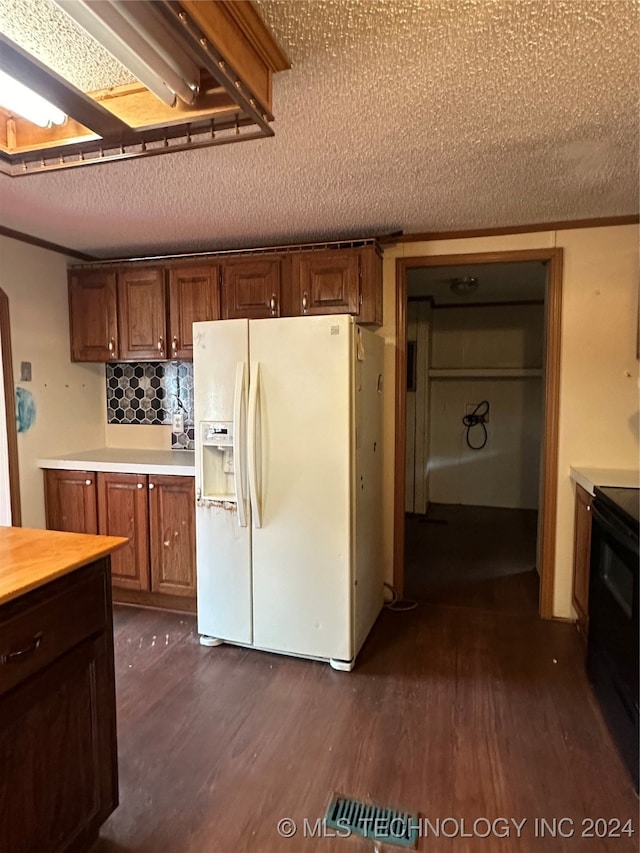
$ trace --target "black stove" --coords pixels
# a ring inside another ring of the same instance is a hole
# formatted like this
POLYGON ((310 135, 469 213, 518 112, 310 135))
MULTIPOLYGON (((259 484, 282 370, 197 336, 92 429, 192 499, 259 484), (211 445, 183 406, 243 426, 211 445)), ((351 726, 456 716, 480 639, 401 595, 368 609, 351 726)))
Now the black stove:
POLYGON ((610 487, 595 487, 595 494, 596 498, 601 500, 603 505, 607 507, 612 511, 632 529, 637 532, 640 527, 640 488, 610 487))
POLYGON ((632 776, 636 791, 639 787, 640 715, 640 614, 639 530, 640 502, 640 488, 603 487, 595 489, 595 497, 591 505, 592 519, 587 670, 606 721, 632 776))

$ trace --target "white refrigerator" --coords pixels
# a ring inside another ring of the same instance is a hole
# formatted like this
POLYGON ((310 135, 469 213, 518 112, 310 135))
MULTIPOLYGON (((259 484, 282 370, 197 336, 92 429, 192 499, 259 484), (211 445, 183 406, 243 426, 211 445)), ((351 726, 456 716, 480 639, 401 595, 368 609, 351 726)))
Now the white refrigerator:
POLYGON ((196 452, 196 517, 198 628, 203 645, 227 643, 327 661, 335 668, 349 671, 383 604, 382 479, 382 401, 383 339, 356 325, 349 315, 218 321, 194 323, 194 375, 196 452))

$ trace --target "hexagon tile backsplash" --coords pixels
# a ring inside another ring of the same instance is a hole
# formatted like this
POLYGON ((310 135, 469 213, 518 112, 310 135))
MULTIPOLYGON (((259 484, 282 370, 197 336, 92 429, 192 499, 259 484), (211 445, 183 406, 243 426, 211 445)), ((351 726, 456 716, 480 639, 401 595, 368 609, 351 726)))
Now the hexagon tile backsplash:
POLYGON ((184 416, 184 433, 172 433, 172 449, 194 449, 193 366, 191 362, 146 362, 142 363, 115 363, 106 365, 107 420, 108 424, 120 424, 171 425, 173 413, 182 412, 184 416))

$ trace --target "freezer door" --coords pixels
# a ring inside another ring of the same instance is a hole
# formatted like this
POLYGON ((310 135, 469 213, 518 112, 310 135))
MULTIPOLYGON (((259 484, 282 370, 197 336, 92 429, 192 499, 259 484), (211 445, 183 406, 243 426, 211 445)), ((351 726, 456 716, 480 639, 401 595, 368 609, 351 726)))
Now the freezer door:
POLYGON ((243 494, 248 495, 245 464, 248 373, 248 320, 230 320, 196 323, 193 327, 194 353, 194 396, 196 451, 196 545, 198 612, 198 630, 203 636, 246 644, 252 644, 251 528, 247 501, 243 502, 243 494), (228 429, 232 439, 221 434, 220 443, 216 444, 216 430, 228 429))
POLYGON ((352 576, 351 507, 352 459, 351 398, 353 322, 349 316, 261 319, 250 323, 251 388, 249 403, 249 475, 252 505, 258 510, 252 513, 254 625, 254 646, 307 656, 348 660, 352 657, 352 576))

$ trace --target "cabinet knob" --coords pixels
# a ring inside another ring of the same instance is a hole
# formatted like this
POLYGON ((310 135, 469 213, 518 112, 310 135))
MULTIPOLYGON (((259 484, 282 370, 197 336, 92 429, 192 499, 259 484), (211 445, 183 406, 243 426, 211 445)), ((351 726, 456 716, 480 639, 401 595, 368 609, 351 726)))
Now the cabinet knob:
POLYGON ((164 347, 164 341, 162 336, 160 336, 157 343, 157 347, 158 351, 162 352, 164 347))
POLYGON ((277 299, 275 294, 272 294, 271 297, 269 304, 271 311, 271 315, 276 317, 277 313, 277 299))
POLYGON ((148 488, 151 490, 155 488, 155 485, 153 483, 149 483, 148 488))
POLYGON ((589 505, 587 505, 586 508, 589 513, 591 510, 591 506, 589 505))
POLYGON ((115 351, 115 341, 113 337, 109 339, 108 346, 108 350, 110 354, 111 357, 114 357, 115 351))
POLYGON ((176 352, 178 347, 178 341, 177 336, 174 336, 172 340, 172 344, 171 345, 172 351, 176 352))
POLYGON ((302 308, 304 313, 306 313, 308 308, 308 294, 305 290, 305 292, 303 292, 302 303, 302 308))
POLYGON ((86 479, 85 481, 85 485, 88 486, 92 485, 92 480, 90 479, 86 479))
POLYGON ((142 483, 138 483, 137 485, 137 489, 141 489, 143 488, 143 484, 142 483))

